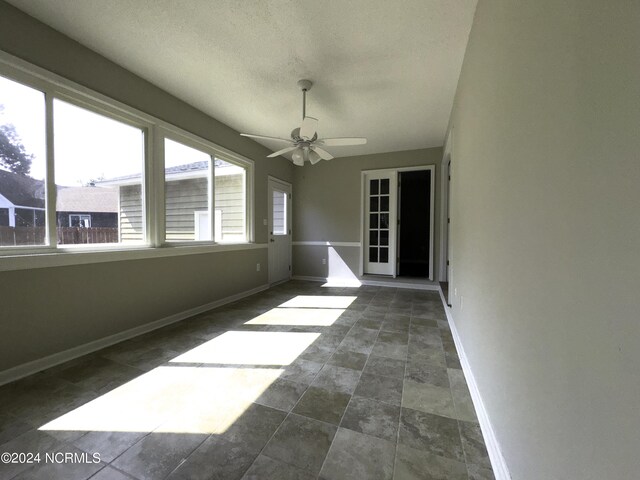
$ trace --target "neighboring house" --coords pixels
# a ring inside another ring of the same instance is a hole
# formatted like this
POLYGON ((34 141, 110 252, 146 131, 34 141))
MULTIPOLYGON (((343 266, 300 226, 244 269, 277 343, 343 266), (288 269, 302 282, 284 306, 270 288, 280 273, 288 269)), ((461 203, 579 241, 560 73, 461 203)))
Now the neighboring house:
POLYGON ((0 226, 11 227, 32 227, 45 225, 45 187, 43 181, 34 179, 28 176, 0 170, 0 226))
MULTIPOLYGON (((170 167, 165 170, 166 237, 169 241, 208 240, 210 228, 209 208, 207 183, 209 175, 208 162, 195 162, 178 166, 170 167)), ((215 182, 214 217, 216 236, 215 241, 223 239, 230 240, 235 236, 244 240, 245 236, 245 180, 244 169, 215 159, 215 182)), ((142 204, 140 175, 131 175, 105 180, 98 183, 102 186, 113 185, 119 187, 120 217, 120 242, 143 240, 142 204)))
MULTIPOLYGON (((56 224, 59 236, 58 243, 92 243, 113 242, 117 236, 118 220, 118 189, 92 186, 82 187, 72 187, 58 186, 56 197, 56 224), (69 237, 68 227, 94 228, 91 236, 84 235, 82 239, 69 237), (106 229, 113 229, 110 233, 106 229), (94 230, 99 228, 100 232, 94 230)), ((44 242, 46 220, 45 215, 45 185, 43 181, 28 176, 0 170, 0 227, 8 227, 5 231, 5 235, 0 237, 0 245, 36 244, 44 242)))
POLYGON ((56 209, 56 221, 58 227, 118 228, 118 190, 114 188, 108 188, 91 186, 85 187, 62 187, 57 188, 56 209))

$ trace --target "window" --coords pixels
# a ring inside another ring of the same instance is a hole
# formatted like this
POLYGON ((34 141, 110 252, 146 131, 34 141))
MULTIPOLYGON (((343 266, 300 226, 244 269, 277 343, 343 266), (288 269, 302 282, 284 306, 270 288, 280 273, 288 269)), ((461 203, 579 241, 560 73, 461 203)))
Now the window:
POLYGON ((0 247, 35 245, 45 245, 47 241, 46 216, 46 163, 45 102, 43 93, 0 76, 0 247))
POLYGON ((166 241, 175 241, 211 240, 209 180, 211 155, 169 139, 165 139, 165 207, 166 241))
POLYGON ((58 244, 134 243, 144 241, 143 222, 143 205, 141 183, 144 155, 144 136, 142 130, 56 99, 54 103, 54 141, 56 196, 56 223, 58 244))
POLYGON ((233 163, 215 158, 215 201, 216 215, 220 215, 219 225, 216 225, 216 242, 246 242, 246 169, 233 163))
POLYGON ((273 235, 287 235, 287 220, 286 216, 287 208, 287 193, 275 190, 273 192, 273 235))
POLYGON ((77 215, 69 214, 69 227, 86 228, 91 228, 91 215, 77 215))
POLYGON ((14 59, 0 52, 0 116, 0 256, 20 253, 64 251, 88 244, 96 246, 88 250, 110 251, 122 246, 170 246, 180 242, 243 243, 251 239, 253 162, 175 127, 60 78, 50 81, 47 72, 14 59), (165 147, 147 150, 147 146, 157 146, 159 141, 165 147), (156 170, 164 167, 164 177, 156 170))

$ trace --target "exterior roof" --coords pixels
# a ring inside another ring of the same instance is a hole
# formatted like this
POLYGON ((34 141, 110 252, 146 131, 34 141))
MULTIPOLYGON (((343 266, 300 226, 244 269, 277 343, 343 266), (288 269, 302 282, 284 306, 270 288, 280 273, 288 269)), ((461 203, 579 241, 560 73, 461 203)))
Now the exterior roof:
MULTIPOLYGON (((175 175, 183 173, 193 172, 208 169, 208 161, 201 161, 172 167, 165 169, 165 175, 175 175)), ((109 183, 118 184, 118 183, 141 178, 141 174, 134 174, 106 179, 100 182, 95 183, 109 183)), ((216 159, 215 162, 215 166, 219 168, 225 166, 220 160, 216 159)))
POLYGON ((56 205, 57 211, 66 212, 84 212, 107 213, 116 213, 118 210, 118 189, 106 187, 62 187, 58 186, 56 205))
POLYGON ((45 208, 45 186, 43 180, 37 180, 26 175, 22 175, 6 171, 0 170, 0 193, 12 203, 17 206, 21 206, 37 208, 45 208))
MULTIPOLYGON (((69 187, 57 186, 56 211, 76 212, 118 213, 118 189, 111 187, 69 187)), ((45 209, 45 185, 43 181, 35 179, 26 175, 22 175, 11 172, 0 170, 0 194, 15 206, 45 209)))

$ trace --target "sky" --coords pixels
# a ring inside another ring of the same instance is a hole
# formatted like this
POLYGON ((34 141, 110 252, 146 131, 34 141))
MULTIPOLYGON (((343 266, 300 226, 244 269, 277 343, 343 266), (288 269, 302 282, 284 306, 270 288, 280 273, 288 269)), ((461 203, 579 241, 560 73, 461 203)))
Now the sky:
MULTIPOLYGON (((90 180, 107 179, 121 176, 141 173, 143 169, 144 143, 142 130, 59 100, 54 99, 54 126, 55 184, 63 186, 85 186, 90 180)), ((34 155, 30 175, 37 179, 45 179, 45 119, 44 94, 38 91, 4 78, 0 76, 0 103, 4 108, 0 115, 0 125, 9 123, 14 125, 27 153, 34 155)), ((167 140, 165 144, 167 167, 209 159, 208 155, 175 142, 167 140)))

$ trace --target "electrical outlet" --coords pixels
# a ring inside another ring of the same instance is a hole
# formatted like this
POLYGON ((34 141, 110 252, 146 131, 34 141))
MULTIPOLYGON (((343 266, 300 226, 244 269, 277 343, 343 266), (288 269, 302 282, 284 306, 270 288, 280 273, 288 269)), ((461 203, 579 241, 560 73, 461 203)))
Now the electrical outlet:
POLYGON ((460 296, 460 311, 464 310, 463 309, 463 296, 460 296))
POLYGON ((327 261, 326 263, 326 258, 323 258, 322 260, 322 264, 325 265, 326 265, 327 261))
POLYGON ((266 226, 268 225, 268 221, 267 219, 263 219, 263 225, 266 226))
POLYGON ((260 263, 257 263, 256 266, 256 271, 259 272, 260 272, 261 267, 260 263))
POLYGON ((457 288, 454 288, 454 296, 458 296, 458 293, 457 288))

